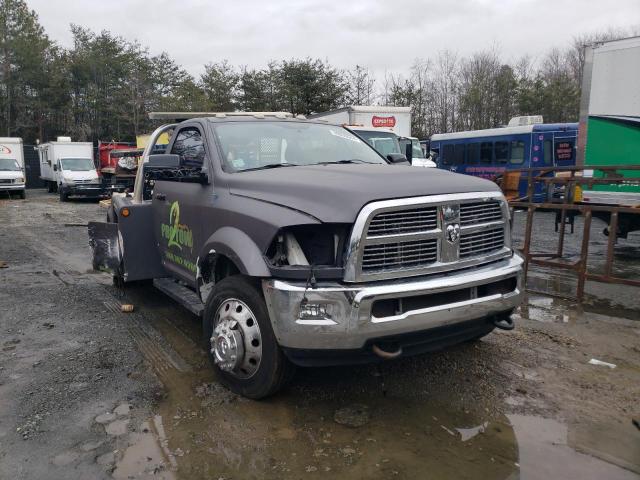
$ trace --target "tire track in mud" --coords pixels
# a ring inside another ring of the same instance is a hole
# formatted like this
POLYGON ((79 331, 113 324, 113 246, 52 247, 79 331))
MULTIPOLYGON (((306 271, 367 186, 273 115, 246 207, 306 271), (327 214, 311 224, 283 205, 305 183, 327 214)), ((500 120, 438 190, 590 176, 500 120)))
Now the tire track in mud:
POLYGON ((160 379, 165 385, 171 376, 178 372, 183 373, 191 371, 191 366, 174 350, 169 345, 164 345, 165 340, 161 334, 144 319, 144 314, 136 313, 133 314, 121 312, 119 303, 115 299, 102 302, 106 309, 110 312, 120 317, 127 317, 131 320, 131 324, 127 326, 127 330, 136 345, 149 365, 160 379))

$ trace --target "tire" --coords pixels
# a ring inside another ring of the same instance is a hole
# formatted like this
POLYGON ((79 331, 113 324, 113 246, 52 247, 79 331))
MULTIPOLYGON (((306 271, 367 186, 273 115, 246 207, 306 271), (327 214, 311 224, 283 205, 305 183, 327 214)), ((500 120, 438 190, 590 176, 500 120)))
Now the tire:
POLYGON ((62 188, 59 188, 59 197, 61 202, 66 202, 68 199, 68 194, 65 193, 62 188))
POLYGON ((47 192, 49 193, 53 193, 54 191, 53 182, 49 181, 47 181, 47 192))
POLYGON ((293 375, 295 368, 284 355, 276 340, 263 296, 259 290, 246 276, 234 275, 223 279, 217 284, 207 300, 204 312, 203 325, 204 343, 208 356, 222 383, 235 393, 254 399, 260 399, 272 395, 281 389, 293 375), (218 343, 211 341, 216 327, 243 339, 245 354, 239 356, 235 367, 223 367, 213 351, 216 345, 229 344, 219 339, 229 337, 218 331, 217 336, 218 343), (239 325, 235 328, 226 329, 226 325, 235 320, 239 325), (257 359, 257 364, 250 361, 257 359), (255 322, 257 322, 257 334, 255 322))
POLYGON ((26 197, 26 193, 24 189, 23 191, 19 192, 19 198, 24 200, 26 197))

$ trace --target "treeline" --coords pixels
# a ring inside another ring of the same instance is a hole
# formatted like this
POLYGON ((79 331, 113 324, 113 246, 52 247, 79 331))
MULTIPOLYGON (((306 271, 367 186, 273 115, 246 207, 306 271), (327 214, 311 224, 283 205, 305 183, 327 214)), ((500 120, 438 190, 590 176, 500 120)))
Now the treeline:
POLYGON ((203 72, 197 79, 165 53, 152 56, 144 46, 104 31, 97 33, 72 24, 73 47, 63 49, 49 38, 24 0, 0 0, 0 135, 21 136, 28 143, 70 134, 75 140, 133 140, 137 134, 149 132, 155 125, 146 117, 149 111, 287 111, 298 114, 326 111, 348 105, 382 104, 413 107, 413 134, 422 138, 438 132, 493 127, 506 124, 513 115, 542 114, 546 121, 577 121, 582 67, 582 44, 622 36, 628 32, 613 31, 578 38, 570 48, 553 50, 537 61, 526 55, 512 63, 503 61, 497 51, 491 50, 464 57, 447 51, 438 53, 433 59, 417 59, 407 74, 389 74, 378 80, 364 67, 358 65, 349 70, 336 69, 326 61, 310 58, 273 61, 263 68, 238 67, 225 60, 206 64, 203 72))

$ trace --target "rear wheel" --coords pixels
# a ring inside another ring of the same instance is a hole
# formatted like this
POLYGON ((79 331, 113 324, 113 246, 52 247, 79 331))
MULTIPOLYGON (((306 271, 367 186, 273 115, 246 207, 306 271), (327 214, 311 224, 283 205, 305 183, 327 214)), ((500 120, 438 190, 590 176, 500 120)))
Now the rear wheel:
POLYGON ((234 392, 253 399, 260 399, 275 393, 283 387, 293 373, 294 367, 283 354, 275 338, 263 296, 256 286, 245 277, 237 275, 226 278, 217 283, 207 300, 204 313, 203 332, 209 358, 224 384, 234 392))
POLYGON ((54 191, 54 186, 53 182, 49 181, 47 181, 47 192, 49 193, 53 193, 54 191))

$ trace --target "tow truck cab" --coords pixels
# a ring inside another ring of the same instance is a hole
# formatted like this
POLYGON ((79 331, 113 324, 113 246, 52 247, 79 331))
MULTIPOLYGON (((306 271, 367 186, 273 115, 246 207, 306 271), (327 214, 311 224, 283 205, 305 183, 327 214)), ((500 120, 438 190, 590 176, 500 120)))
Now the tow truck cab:
POLYGON ((389 162, 364 141, 344 127, 295 117, 285 113, 223 113, 215 114, 152 114, 152 118, 182 117, 183 121, 157 128, 143 154, 133 194, 114 194, 106 222, 89 223, 90 242, 94 253, 94 268, 110 270, 119 282, 153 279, 156 286, 202 318, 204 347, 226 386, 250 398, 260 398, 276 392, 289 378, 294 365, 329 365, 376 361, 433 350, 488 334, 495 328, 513 329, 510 313, 522 300, 522 260, 511 250, 509 209, 495 183, 435 169, 417 169, 389 162), (152 155, 154 142, 166 131, 173 131, 165 154, 152 155))

